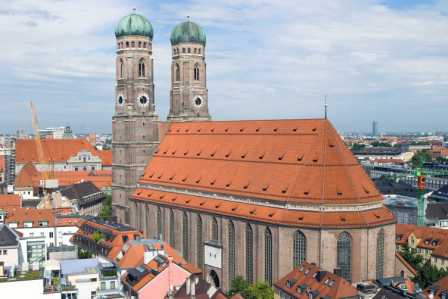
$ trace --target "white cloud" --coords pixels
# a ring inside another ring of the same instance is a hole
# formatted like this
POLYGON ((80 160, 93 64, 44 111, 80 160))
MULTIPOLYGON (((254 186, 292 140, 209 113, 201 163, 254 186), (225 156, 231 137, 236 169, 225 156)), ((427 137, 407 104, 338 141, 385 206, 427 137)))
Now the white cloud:
MULTIPOLYGON (((322 100, 324 93, 329 95, 331 116, 338 128, 345 130, 368 129, 371 118, 380 120, 384 127, 392 129, 444 129, 445 123, 439 116, 448 113, 446 97, 448 93, 448 29, 447 4, 441 1, 433 5, 419 5, 401 10, 387 7, 374 0, 307 1, 289 0, 276 1, 254 0, 214 0, 168 1, 147 3, 131 1, 85 0, 68 1, 44 0, 17 0, 3 3, 0 12, 0 32, 4 41, 1 45, 0 67, 6 71, 0 77, 0 101, 9 102, 28 97, 35 97, 42 114, 55 121, 71 122, 78 130, 81 124, 107 131, 110 127, 114 82, 114 40, 112 29, 118 19, 135 5, 151 20, 155 29, 154 48, 156 91, 156 102, 162 118, 168 110, 170 56, 168 39, 171 28, 188 14, 205 28, 208 40, 207 50, 208 82, 211 110, 214 117, 219 119, 236 118, 314 117, 322 115, 322 100), (400 117, 391 114, 392 106, 400 117), (434 117, 418 117, 423 113, 434 117)), ((16 110, 17 106, 7 104, 0 108, 2 116, 16 110)), ((10 123, 21 125, 10 117, 0 121, 2 128, 10 123)))

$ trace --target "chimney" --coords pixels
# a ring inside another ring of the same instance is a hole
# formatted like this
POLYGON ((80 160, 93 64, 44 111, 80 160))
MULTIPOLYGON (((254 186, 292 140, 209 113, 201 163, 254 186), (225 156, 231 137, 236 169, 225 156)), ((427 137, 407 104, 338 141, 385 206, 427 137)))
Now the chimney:
POLYGON ((151 260, 153 256, 153 253, 149 251, 144 251, 144 263, 145 265, 149 263, 151 260))
POLYGON ((196 288, 197 283, 198 285, 199 279, 197 276, 194 279, 194 280, 191 285, 191 297, 192 299, 196 298, 195 294, 196 288))
POLYGON ((191 293, 191 277, 188 277, 186 281, 186 295, 190 295, 191 293))

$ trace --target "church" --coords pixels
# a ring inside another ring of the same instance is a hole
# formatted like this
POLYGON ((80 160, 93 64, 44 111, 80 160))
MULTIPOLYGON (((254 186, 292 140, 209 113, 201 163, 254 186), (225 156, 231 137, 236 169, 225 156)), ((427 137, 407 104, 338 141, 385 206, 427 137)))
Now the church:
POLYGON ((304 260, 353 282, 393 276, 395 269, 395 217, 383 204, 383 198, 356 159, 344 144, 332 124, 326 119, 212 121, 209 113, 205 57, 206 37, 201 27, 189 20, 175 26, 171 33, 171 78, 170 109, 167 121, 161 121, 156 113, 154 94, 152 46, 153 30, 149 21, 143 16, 134 13, 121 19, 116 29, 116 88, 115 111, 113 118, 113 209, 118 221, 132 225, 142 231, 146 237, 162 239, 180 252, 184 258, 202 269, 205 276, 218 287, 228 290, 233 279, 239 275, 251 282, 265 281, 271 285, 304 260))

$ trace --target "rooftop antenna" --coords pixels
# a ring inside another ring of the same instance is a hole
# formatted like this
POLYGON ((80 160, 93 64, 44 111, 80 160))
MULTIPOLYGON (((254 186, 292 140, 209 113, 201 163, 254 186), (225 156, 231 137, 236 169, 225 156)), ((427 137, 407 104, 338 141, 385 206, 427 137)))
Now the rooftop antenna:
POLYGON ((135 15, 136 11, 136 8, 134 7, 132 9, 132 11, 135 15))
POLYGON ((327 95, 325 95, 324 98, 324 116, 326 120, 327 118, 327 112, 328 108, 327 99, 327 95))
POLYGON ((190 22, 190 17, 191 16, 187 15, 187 22, 190 22))

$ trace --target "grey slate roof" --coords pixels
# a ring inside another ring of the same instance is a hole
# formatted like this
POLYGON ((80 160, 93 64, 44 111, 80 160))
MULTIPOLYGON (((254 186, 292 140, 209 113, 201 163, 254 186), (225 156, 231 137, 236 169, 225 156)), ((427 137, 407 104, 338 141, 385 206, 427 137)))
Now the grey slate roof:
POLYGON ((0 247, 3 246, 17 246, 18 244, 17 236, 12 232, 10 228, 3 224, 0 224, 0 247))
POLYGON ((74 184, 66 187, 60 190, 61 194, 66 197, 70 199, 81 199, 92 194, 96 193, 101 192, 93 183, 89 181, 74 184))

